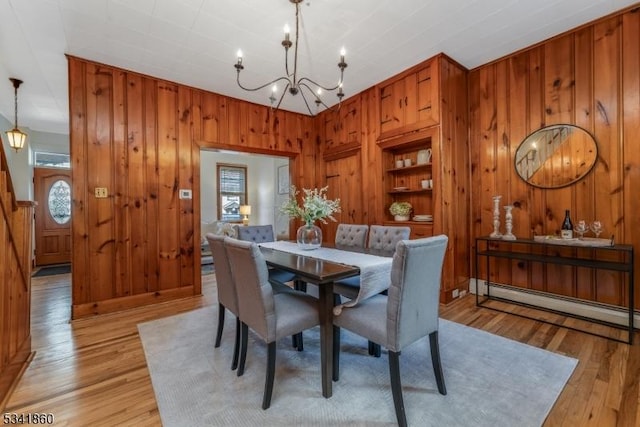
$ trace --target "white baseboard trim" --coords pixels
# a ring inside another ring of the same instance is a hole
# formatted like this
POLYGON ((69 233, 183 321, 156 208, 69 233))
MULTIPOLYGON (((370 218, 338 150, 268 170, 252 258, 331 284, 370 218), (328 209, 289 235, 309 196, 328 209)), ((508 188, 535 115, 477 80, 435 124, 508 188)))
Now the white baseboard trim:
MULTIPOLYGON (((549 309, 563 312, 607 322, 624 326, 628 326, 628 310, 622 311, 605 307, 598 305, 593 305, 587 302, 583 303, 571 300, 565 299, 529 292, 505 285, 491 283, 491 295, 502 298, 549 309)), ((486 281, 481 279, 478 282, 478 291, 480 295, 486 294, 486 281)), ((469 282, 469 293, 476 294, 476 278, 471 278, 469 282)), ((634 316, 634 328, 640 328, 640 315, 636 309, 634 316)))

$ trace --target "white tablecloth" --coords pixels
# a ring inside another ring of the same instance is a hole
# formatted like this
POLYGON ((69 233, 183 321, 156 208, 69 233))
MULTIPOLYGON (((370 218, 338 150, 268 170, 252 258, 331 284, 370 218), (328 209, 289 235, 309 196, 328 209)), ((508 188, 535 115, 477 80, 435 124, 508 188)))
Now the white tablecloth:
POLYGON ((334 314, 338 315, 342 312, 342 307, 350 307, 355 306, 358 302, 370 297, 378 294, 389 287, 390 283, 390 274, 392 262, 392 258, 348 251, 339 249, 322 247, 314 250, 304 250, 298 247, 297 243, 286 241, 278 241, 259 243, 260 246, 317 259, 329 261, 346 265, 357 266, 360 270, 360 289, 357 298, 334 308, 334 314))

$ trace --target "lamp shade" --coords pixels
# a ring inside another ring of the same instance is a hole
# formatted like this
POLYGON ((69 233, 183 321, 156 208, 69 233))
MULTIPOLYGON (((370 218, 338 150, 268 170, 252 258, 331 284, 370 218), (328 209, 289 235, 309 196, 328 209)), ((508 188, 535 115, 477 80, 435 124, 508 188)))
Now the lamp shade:
POLYGON ((26 140, 26 133, 22 132, 17 128, 15 128, 6 132, 7 137, 9 146, 17 151, 23 148, 26 140))
POLYGON ((241 205, 239 209, 240 214, 243 215, 251 215, 251 206, 249 205, 241 205))

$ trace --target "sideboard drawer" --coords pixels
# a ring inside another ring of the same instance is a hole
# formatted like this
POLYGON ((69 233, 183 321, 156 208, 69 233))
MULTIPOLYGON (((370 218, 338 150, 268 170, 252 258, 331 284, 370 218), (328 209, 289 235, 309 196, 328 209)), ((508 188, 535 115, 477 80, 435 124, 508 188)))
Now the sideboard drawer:
POLYGON ((411 231, 410 238, 415 239, 427 237, 431 237, 433 234, 433 224, 422 224, 418 225, 414 224, 411 224, 411 231))

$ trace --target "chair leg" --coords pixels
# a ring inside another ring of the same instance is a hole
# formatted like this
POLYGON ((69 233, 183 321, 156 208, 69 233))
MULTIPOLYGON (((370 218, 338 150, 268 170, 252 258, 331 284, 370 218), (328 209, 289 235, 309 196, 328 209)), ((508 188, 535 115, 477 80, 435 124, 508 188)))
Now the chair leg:
POLYGON ((407 423, 404 405, 403 401, 401 380, 400 376, 399 361, 400 352, 388 351, 389 362, 390 378, 393 398, 397 420, 399 427, 406 427, 407 423))
POLYGON ((276 343, 275 341, 268 344, 268 357, 267 362, 265 384, 262 407, 265 410, 269 408, 271 400, 273 388, 275 372, 276 350, 276 343))
POLYGON ((237 316, 236 319, 236 324, 235 339, 234 350, 231 369, 233 370, 237 369, 238 365, 239 354, 241 337, 241 324, 240 320, 237 316))
POLYGON ((215 348, 218 348, 220 346, 222 333, 223 333, 225 314, 225 308, 220 302, 219 305, 219 311, 217 332, 216 337, 215 344, 215 348))
POLYGON ((237 376, 239 377, 243 375, 245 367, 246 357, 248 342, 248 326, 243 322, 241 322, 241 337, 240 358, 239 365, 237 371, 237 376))
POLYGON ((295 279, 294 282, 294 289, 306 293, 307 289, 307 283, 301 280, 297 279, 295 279))
POLYGON ((303 337, 302 332, 299 333, 294 336, 297 338, 295 338, 297 350, 298 351, 300 352, 304 350, 303 339, 303 337))
POLYGON ((438 331, 434 331, 429 335, 431 355, 432 363, 439 393, 443 395, 447 394, 441 362, 439 349, 438 338, 438 331))
POLYGON ((333 368, 332 377, 333 381, 339 381, 339 370, 340 349, 341 331, 339 327, 333 325, 333 352, 332 356, 333 360, 333 368))
POLYGON ((371 355, 375 357, 380 357, 381 355, 381 346, 369 340, 368 345, 368 349, 369 355, 371 355))

